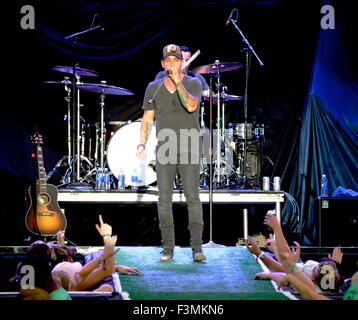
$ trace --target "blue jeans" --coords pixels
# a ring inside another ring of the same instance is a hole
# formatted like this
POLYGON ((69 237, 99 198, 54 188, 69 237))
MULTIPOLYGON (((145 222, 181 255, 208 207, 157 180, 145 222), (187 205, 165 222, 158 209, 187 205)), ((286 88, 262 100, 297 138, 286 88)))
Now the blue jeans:
POLYGON ((199 194, 200 168, 200 164, 159 164, 157 160, 156 165, 156 169, 159 193, 158 209, 159 225, 161 231, 163 247, 173 249, 175 245, 175 241, 174 226, 172 208, 172 199, 175 177, 178 169, 181 176, 184 194, 187 202, 190 234, 190 246, 193 248, 201 248, 202 243, 203 221, 202 205, 201 204, 199 194))

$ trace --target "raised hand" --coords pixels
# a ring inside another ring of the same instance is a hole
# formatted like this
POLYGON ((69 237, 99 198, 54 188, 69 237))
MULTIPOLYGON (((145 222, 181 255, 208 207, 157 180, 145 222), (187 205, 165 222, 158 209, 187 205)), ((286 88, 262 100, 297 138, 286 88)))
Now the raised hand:
POLYGON ((117 241, 117 237, 116 235, 114 236, 108 237, 107 242, 106 240, 105 246, 103 250, 103 253, 105 256, 107 258, 114 255, 115 253, 119 251, 119 248, 115 250, 114 249, 115 246, 117 241))
POLYGON ((257 256, 259 255, 261 251, 258 244, 254 238, 250 237, 247 239, 245 239, 245 245, 250 252, 251 253, 256 255, 257 256))
POLYGON ((103 222, 102 216, 100 215, 99 214, 99 219, 100 225, 97 224, 95 225, 97 230, 99 233, 103 238, 104 242, 106 242, 108 238, 112 236, 112 227, 108 224, 103 222))
POLYGON ((274 232, 279 228, 280 228, 280 225, 276 216, 270 213, 270 210, 266 215, 264 220, 264 224, 270 227, 274 232))
POLYGON ((298 261, 296 260, 301 260, 300 256, 301 252, 301 248, 299 243, 295 241, 294 242, 295 246, 296 244, 296 249, 294 248, 292 248, 292 252, 295 256, 295 260, 298 261))
POLYGON ((333 249, 332 257, 329 253, 328 258, 329 258, 335 261, 340 264, 342 263, 343 253, 340 248, 341 247, 337 247, 333 249))
POLYGON ((59 230, 59 232, 58 230, 56 234, 56 238, 58 242, 58 243, 63 245, 64 243, 65 235, 65 231, 63 230, 59 230))
POLYGON ((278 257, 278 254, 276 240, 274 239, 272 234, 270 234, 268 239, 266 240, 265 245, 266 248, 273 253, 274 253, 275 256, 278 257))

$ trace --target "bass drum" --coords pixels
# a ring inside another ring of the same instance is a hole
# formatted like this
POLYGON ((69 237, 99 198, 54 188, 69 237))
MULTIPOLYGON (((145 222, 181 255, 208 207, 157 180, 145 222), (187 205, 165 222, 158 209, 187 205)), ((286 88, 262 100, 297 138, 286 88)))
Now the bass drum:
POLYGON ((137 146, 140 140, 140 134, 141 120, 136 120, 135 122, 129 123, 119 128, 112 136, 109 141, 107 148, 107 163, 109 168, 113 174, 117 179, 121 168, 125 174, 125 186, 132 186, 131 177, 133 172, 136 168, 138 175, 138 186, 148 186, 156 182, 157 178, 155 170, 155 148, 157 144, 155 121, 153 124, 145 149, 145 160, 141 160, 136 156, 137 146))

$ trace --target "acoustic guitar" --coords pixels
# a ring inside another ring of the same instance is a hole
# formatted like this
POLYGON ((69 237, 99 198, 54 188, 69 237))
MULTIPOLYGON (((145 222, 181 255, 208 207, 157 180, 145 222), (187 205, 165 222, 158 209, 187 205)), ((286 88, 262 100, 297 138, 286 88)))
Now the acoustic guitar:
POLYGON ((67 221, 65 216, 58 204, 57 199, 58 192, 56 186, 49 184, 47 184, 45 179, 46 175, 43 158, 42 145, 42 136, 38 134, 35 134, 30 137, 32 142, 36 147, 38 169, 38 174, 39 176, 36 184, 29 187, 28 192, 30 201, 30 205, 25 218, 25 223, 28 230, 34 234, 42 236, 54 236, 60 230, 65 230, 67 226, 67 221))

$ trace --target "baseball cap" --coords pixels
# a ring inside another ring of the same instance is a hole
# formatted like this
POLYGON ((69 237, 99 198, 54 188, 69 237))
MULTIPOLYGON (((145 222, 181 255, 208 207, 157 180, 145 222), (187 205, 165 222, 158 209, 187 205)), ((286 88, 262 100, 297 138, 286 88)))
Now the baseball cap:
POLYGON ((167 56, 173 55, 179 58, 180 59, 182 59, 182 53, 180 47, 174 44, 170 44, 166 46, 165 46, 163 50, 163 60, 165 60, 167 56))

